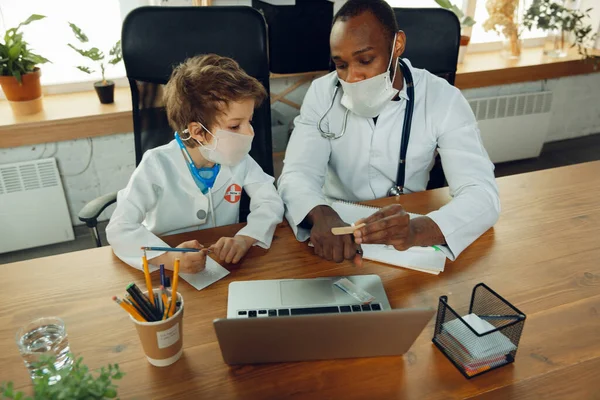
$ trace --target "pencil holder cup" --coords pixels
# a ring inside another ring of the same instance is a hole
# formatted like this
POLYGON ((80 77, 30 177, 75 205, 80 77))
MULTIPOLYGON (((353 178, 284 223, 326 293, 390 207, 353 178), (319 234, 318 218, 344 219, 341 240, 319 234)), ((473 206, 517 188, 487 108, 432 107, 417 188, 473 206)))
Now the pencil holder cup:
POLYGON ((479 283, 473 288, 468 314, 461 317, 453 308, 448 305, 447 296, 440 296, 433 342, 439 349, 467 379, 514 362, 519 342, 526 318, 524 314, 485 284, 479 283))
MULTIPOLYGON (((163 367, 168 366, 176 362, 181 356, 183 352, 183 328, 182 324, 183 320, 184 302, 183 298, 180 293, 177 293, 177 298, 180 305, 172 317, 161 321, 151 322, 140 322, 131 317, 131 319, 134 323, 145 354, 150 364, 159 367, 163 367)), ((159 289, 155 289, 154 293, 159 295, 159 289)), ((144 294, 148 294, 147 290, 144 294)))

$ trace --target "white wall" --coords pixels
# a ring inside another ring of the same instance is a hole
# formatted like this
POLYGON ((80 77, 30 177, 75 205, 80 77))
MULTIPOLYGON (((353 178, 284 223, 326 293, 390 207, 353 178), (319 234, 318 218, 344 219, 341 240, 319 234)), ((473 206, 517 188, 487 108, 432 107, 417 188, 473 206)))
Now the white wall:
MULTIPOLYGON (((0 149, 0 164, 23 161, 47 157, 56 157, 64 185, 73 224, 78 226, 77 213, 87 202, 102 194, 118 190, 125 186, 134 169, 135 159, 132 133, 95 138, 6 149, 0 149), (81 174, 89 159, 91 141, 93 149, 92 158, 88 169, 81 174)), ((531 82, 464 90, 465 97, 471 99, 503 95, 538 92, 546 90, 553 90, 552 119, 547 141, 552 141, 577 137, 600 132, 600 76, 596 74, 567 77, 545 81, 531 82)), ((294 117, 298 114, 298 110, 281 103, 277 103, 272 106, 274 116, 283 126, 289 126, 294 117)), ((272 93, 277 93, 294 83, 296 79, 278 79, 271 82, 272 93)), ((297 103, 301 103, 308 87, 308 83, 286 97, 297 103)), ((284 148, 287 137, 287 129, 276 129, 275 145, 284 148)), ((102 219, 107 219, 112 212, 111 207, 104 214, 102 219)))

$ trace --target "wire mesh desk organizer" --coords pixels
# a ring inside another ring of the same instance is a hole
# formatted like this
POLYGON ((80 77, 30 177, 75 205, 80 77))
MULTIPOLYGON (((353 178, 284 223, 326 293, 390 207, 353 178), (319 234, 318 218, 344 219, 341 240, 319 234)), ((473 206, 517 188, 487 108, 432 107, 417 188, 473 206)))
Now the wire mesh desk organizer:
POLYGON ((521 334, 526 316, 515 307, 485 284, 479 283, 473 289, 468 315, 460 316, 453 308, 448 305, 447 296, 440 296, 433 342, 440 350, 457 368, 468 379, 508 364, 514 362, 521 334))

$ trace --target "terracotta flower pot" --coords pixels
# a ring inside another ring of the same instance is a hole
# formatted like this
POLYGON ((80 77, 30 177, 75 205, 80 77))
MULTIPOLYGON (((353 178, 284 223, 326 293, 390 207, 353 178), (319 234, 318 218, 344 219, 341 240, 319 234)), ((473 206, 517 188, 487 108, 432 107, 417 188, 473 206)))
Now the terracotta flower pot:
POLYGON ((5 95, 15 115, 27 115, 37 113, 43 111, 42 95, 42 91, 40 82, 41 70, 37 67, 33 72, 23 75, 21 84, 14 76, 0 76, 0 84, 5 95))
POLYGON ((458 58, 458 63, 461 64, 464 60, 467 51, 467 47, 470 41, 470 37, 469 36, 461 35, 459 51, 458 58))

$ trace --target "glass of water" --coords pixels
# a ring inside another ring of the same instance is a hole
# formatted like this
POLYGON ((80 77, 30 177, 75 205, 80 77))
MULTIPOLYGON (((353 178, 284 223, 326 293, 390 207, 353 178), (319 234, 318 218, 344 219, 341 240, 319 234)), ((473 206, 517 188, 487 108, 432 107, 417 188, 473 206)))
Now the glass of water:
POLYGON ((64 322, 62 319, 55 317, 38 318, 18 330, 16 337, 17 344, 22 357, 32 379, 36 379, 42 374, 53 374, 49 379, 50 385, 58 382, 61 378, 61 374, 68 373, 72 367, 73 361, 71 357, 69 344, 64 322), (56 370, 59 374, 53 373, 46 367, 39 367, 36 364, 45 356, 55 357, 54 366, 56 370))

